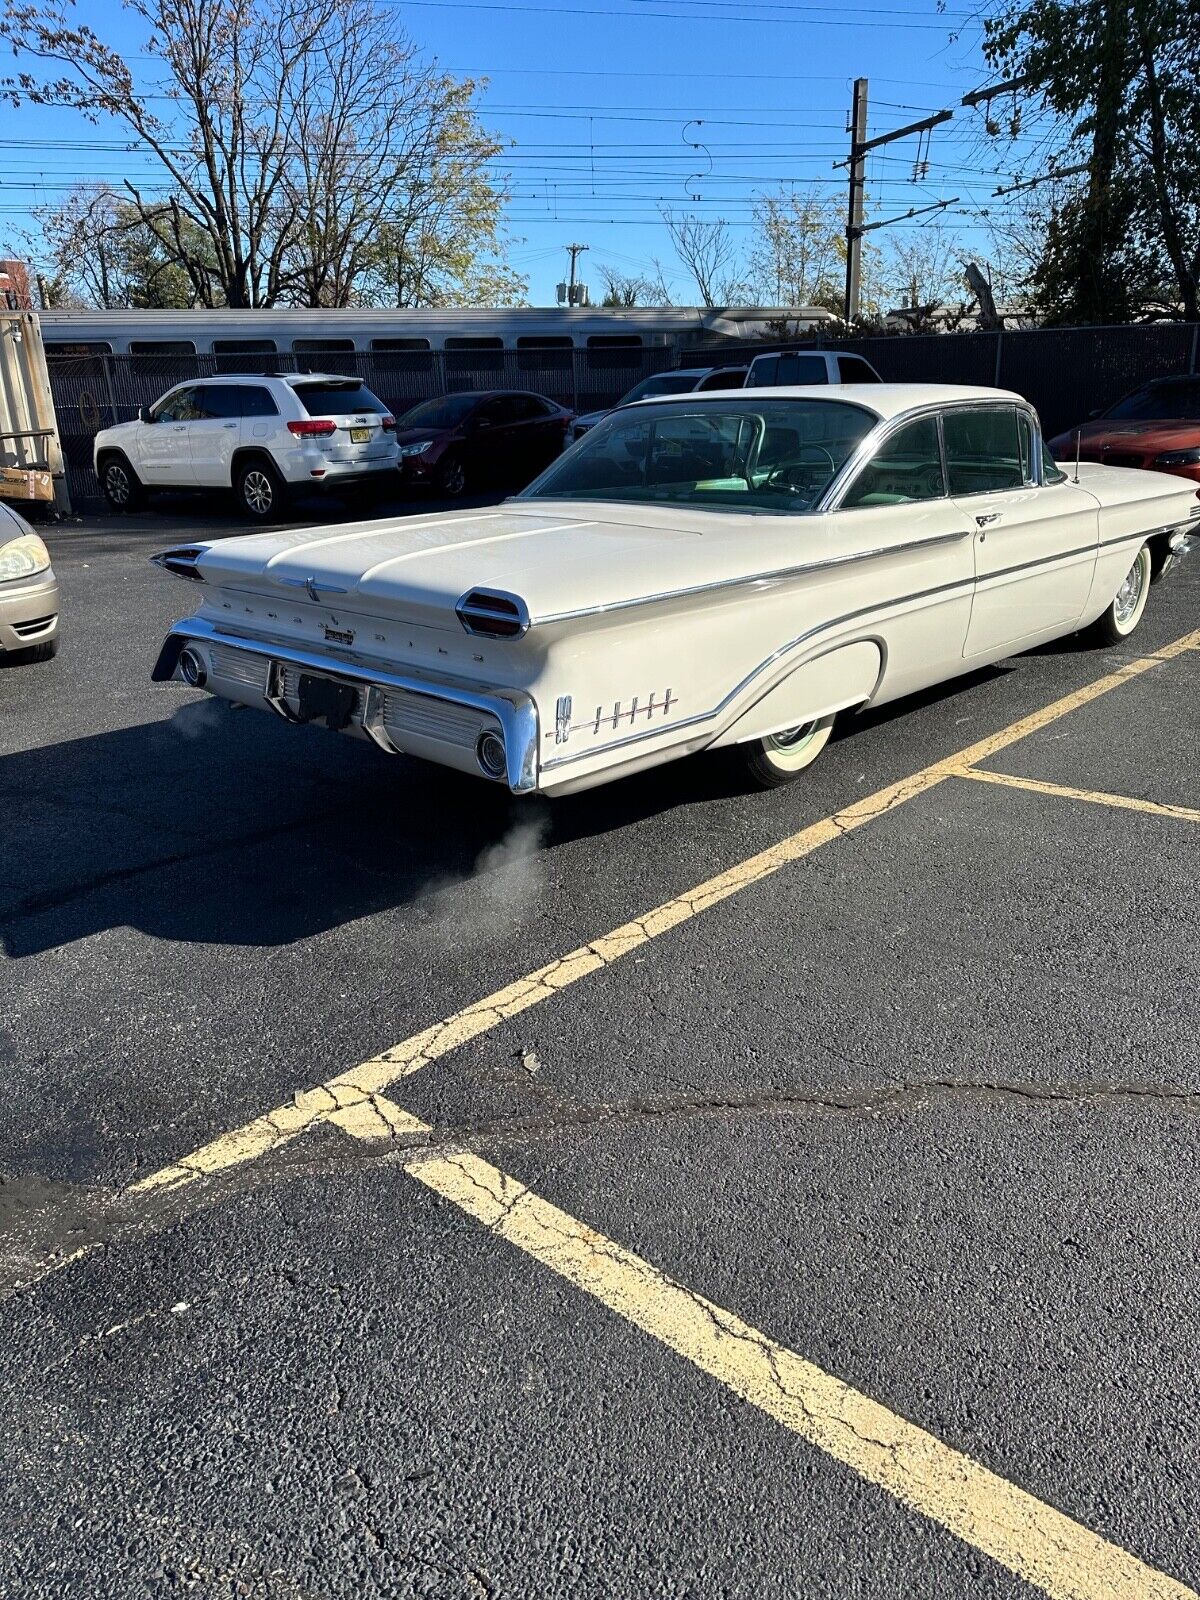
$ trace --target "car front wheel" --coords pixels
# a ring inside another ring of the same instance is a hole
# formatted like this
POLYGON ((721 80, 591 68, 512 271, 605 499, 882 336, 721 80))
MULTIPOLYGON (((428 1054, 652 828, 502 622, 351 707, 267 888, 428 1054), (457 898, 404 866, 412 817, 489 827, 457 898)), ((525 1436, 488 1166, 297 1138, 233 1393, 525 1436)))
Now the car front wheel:
POLYGON ((774 788, 790 783, 815 762, 828 741, 835 721, 834 715, 829 715, 748 743, 743 748, 745 764, 751 778, 762 788, 774 788))
POLYGON ((267 522, 283 512, 286 496, 285 486, 276 469, 267 461, 256 458, 239 465, 235 477, 235 493, 240 509, 257 522, 267 522))
POLYGON ((1132 634, 1140 622, 1145 611, 1151 583, 1153 562, 1149 545, 1143 545, 1110 604, 1094 626, 1094 636, 1099 643, 1109 645, 1120 643, 1132 634))
POLYGON ((439 492, 449 498, 456 498, 465 491, 467 480, 466 470, 461 457, 454 455, 447 455, 439 466, 436 477, 436 484, 439 492))
POLYGON ((144 492, 141 484, 128 461, 123 455, 115 454, 103 458, 100 465, 100 477, 102 490, 110 507, 119 514, 139 509, 144 499, 144 492))

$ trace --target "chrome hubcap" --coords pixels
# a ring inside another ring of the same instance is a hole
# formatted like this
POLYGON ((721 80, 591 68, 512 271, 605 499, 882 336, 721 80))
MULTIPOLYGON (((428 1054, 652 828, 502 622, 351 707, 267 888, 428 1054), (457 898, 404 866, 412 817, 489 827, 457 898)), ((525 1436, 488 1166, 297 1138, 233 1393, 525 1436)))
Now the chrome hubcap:
POLYGON ((129 498, 129 486, 128 479, 123 469, 115 463, 108 467, 105 477, 105 483, 111 500, 118 504, 124 504, 129 498))
POLYGON ((815 720, 792 729, 783 730, 767 737, 766 742, 768 746, 790 754, 795 754, 810 742, 816 731, 818 725, 815 720))
POLYGON ((1145 583, 1145 561, 1143 555, 1140 554, 1118 590, 1114 603, 1114 618, 1120 626, 1128 623, 1136 614, 1145 583))
POLYGON ((259 470, 247 473, 243 481, 243 490, 245 502, 252 511, 261 515, 270 509, 273 498, 273 490, 269 478, 259 470))

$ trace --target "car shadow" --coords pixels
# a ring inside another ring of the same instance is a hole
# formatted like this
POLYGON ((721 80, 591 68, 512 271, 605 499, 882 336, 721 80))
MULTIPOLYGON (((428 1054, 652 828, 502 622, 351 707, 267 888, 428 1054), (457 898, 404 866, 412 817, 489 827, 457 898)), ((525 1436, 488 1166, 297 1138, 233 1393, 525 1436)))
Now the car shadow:
MULTIPOLYGON (((205 698, 184 704, 170 718, 7 755, 0 778, 0 811, 5 817, 5 850, 0 856, 0 950, 19 959, 124 925, 173 942, 265 947, 292 943, 508 865, 515 852, 546 852, 583 838, 599 837, 673 810, 736 798, 749 786, 734 751, 695 757, 551 803, 539 797, 517 798, 495 785, 423 762, 382 758, 372 746, 313 727, 288 727, 263 714, 205 698)), ((845 722, 840 737, 883 724, 1001 675, 995 667, 845 722)))

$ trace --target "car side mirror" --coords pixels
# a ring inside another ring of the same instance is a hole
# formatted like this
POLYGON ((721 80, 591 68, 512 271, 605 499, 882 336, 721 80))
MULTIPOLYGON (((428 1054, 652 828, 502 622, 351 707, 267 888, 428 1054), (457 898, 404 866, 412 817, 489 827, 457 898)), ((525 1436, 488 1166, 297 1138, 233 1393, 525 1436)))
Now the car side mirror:
POLYGON ((140 405, 138 411, 138 420, 143 423, 148 424, 152 422, 152 418, 149 407, 145 405, 140 405))

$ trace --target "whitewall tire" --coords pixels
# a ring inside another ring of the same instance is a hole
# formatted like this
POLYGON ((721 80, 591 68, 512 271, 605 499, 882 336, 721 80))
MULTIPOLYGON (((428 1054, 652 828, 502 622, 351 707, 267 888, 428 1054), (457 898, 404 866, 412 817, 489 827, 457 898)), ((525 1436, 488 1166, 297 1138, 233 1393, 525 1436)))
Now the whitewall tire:
POLYGON ((764 788, 778 787, 791 782, 814 763, 828 742, 836 717, 832 714, 791 729, 783 730, 759 740, 748 742, 743 748, 745 764, 753 782, 764 788))
POLYGON ((1153 567, 1152 554, 1148 545, 1143 545, 1109 606, 1094 625, 1095 636, 1102 644, 1117 644, 1131 635, 1139 624, 1145 611, 1151 584, 1153 567))

